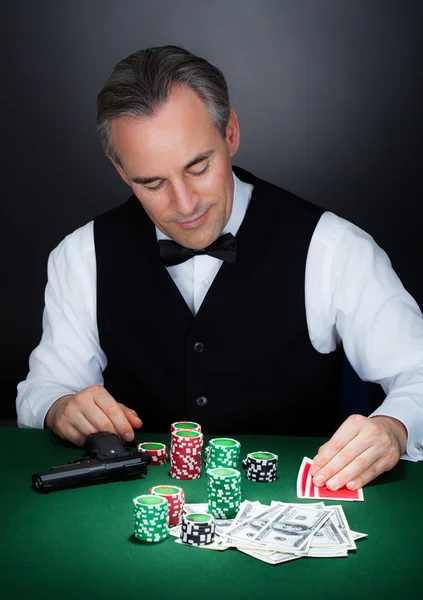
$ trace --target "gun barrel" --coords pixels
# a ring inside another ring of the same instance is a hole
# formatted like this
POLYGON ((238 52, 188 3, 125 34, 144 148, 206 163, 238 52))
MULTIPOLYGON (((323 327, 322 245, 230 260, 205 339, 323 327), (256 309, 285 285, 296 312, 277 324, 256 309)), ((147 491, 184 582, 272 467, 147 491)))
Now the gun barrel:
POLYGON ((33 475, 32 480, 34 487, 41 492, 46 492, 98 482, 100 480, 109 480, 133 477, 139 475, 146 474, 147 470, 147 463, 142 456, 134 455, 134 457, 110 461, 112 462, 103 462, 97 459, 89 459, 67 465, 53 468, 47 472, 33 475))

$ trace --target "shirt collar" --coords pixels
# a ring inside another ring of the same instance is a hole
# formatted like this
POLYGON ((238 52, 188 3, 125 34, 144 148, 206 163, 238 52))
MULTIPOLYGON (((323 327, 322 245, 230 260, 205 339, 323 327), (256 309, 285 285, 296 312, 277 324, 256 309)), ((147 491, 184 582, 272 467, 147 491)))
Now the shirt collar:
MULTIPOLYGON (((231 215, 225 227, 222 232, 222 235, 229 233, 235 236, 245 216, 249 203, 253 189, 253 185, 242 182, 232 171, 234 182, 234 195, 231 215)), ((157 240, 169 240, 169 238, 156 227, 155 226, 157 240)))

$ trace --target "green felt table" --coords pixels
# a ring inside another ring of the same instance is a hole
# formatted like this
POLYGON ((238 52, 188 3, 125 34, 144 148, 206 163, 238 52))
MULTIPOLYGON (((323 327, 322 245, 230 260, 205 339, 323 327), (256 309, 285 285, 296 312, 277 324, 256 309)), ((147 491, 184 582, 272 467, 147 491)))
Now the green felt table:
MULTIPOLYGON (((114 482, 44 494, 37 493, 31 486, 31 473, 44 471, 82 456, 82 451, 61 440, 49 431, 2 428, 0 432, 1 475, 0 538, 0 598, 81 599, 89 598, 156 599, 209 599, 326 598, 399 598, 401 594, 421 595, 423 579, 423 514, 422 510, 423 478, 422 464, 401 461, 396 468, 365 488, 363 502, 342 502, 352 530, 368 533, 368 538, 357 542, 357 550, 344 558, 305 558, 275 566, 265 564, 234 549, 219 552, 176 544, 172 538, 157 544, 143 544, 133 537, 133 498, 148 491, 152 485, 176 482, 168 475, 168 466, 150 467, 144 479, 114 482)), ((316 438, 261 436, 236 436, 241 443, 241 455, 256 450, 267 450, 279 454, 279 480, 273 483, 263 484, 242 480, 242 498, 268 503, 272 500, 307 503, 296 498, 296 476, 303 456, 313 457, 323 440, 316 438)), ((198 480, 181 482, 188 503, 206 502, 206 481, 204 476, 198 480)), ((136 434, 136 442, 152 440, 170 443, 170 434, 136 434)))

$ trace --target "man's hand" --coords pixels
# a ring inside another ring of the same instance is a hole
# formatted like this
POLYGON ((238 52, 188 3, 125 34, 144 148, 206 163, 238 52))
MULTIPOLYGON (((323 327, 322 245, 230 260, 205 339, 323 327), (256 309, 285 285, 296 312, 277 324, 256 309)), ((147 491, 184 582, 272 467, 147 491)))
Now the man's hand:
POLYGON ((142 424, 135 411, 120 403, 117 403, 104 387, 95 384, 75 394, 61 397, 50 407, 45 419, 46 428, 51 429, 60 437, 82 447, 88 434, 104 431, 116 434, 126 441, 131 441, 134 437, 133 428, 140 428, 142 424))
POLYGON ((346 485, 348 489, 354 490, 362 487, 382 473, 393 468, 397 463, 401 455, 405 452, 408 434, 404 425, 395 418, 384 416, 377 416, 369 418, 359 415, 351 415, 339 428, 328 442, 321 446, 310 470, 314 485, 320 487, 325 485, 332 490, 336 490, 346 485))

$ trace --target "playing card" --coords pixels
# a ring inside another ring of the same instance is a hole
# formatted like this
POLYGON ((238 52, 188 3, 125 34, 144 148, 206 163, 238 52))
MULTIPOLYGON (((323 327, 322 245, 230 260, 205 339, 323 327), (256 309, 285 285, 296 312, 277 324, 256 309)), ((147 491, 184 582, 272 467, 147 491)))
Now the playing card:
POLYGON ((302 498, 317 498, 330 500, 351 501, 364 501, 364 497, 362 487, 358 490, 348 490, 345 486, 335 491, 329 490, 326 486, 320 487, 314 486, 312 483, 312 478, 310 474, 310 469, 313 461, 309 457, 304 457, 300 467, 297 479, 297 497, 302 498))
POLYGON ((307 479, 312 462, 308 457, 304 457, 299 470, 297 478, 297 497, 301 498, 305 496, 307 479))
POLYGON ((314 489, 314 495, 308 497, 310 497, 331 500, 358 501, 363 501, 364 499, 363 492, 362 488, 355 490, 348 490, 345 486, 335 491, 330 490, 325 486, 320 488, 316 486, 312 486, 314 489))

